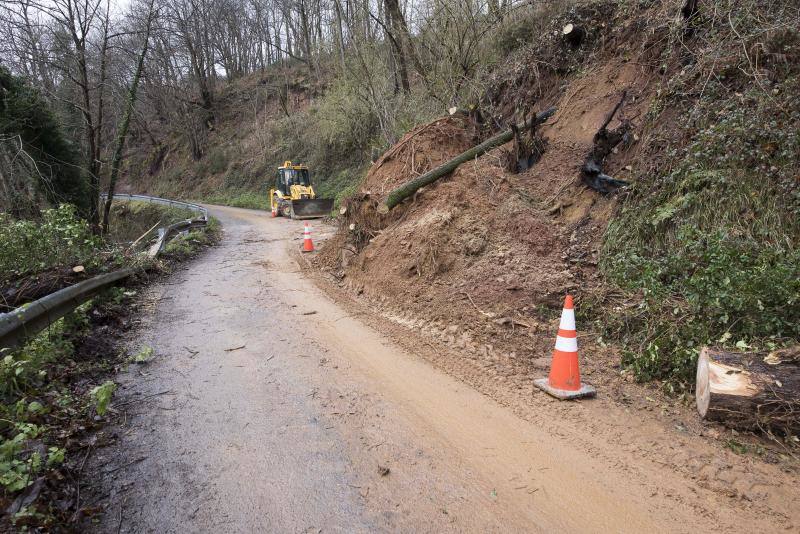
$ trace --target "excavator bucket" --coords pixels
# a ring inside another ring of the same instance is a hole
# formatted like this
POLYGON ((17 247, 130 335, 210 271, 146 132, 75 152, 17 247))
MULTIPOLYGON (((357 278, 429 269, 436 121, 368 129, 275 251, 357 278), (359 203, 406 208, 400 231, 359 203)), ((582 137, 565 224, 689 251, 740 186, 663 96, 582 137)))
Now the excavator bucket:
POLYGON ((292 200, 292 218, 297 219, 306 219, 323 217, 329 215, 333 207, 333 199, 300 199, 298 200, 292 200))

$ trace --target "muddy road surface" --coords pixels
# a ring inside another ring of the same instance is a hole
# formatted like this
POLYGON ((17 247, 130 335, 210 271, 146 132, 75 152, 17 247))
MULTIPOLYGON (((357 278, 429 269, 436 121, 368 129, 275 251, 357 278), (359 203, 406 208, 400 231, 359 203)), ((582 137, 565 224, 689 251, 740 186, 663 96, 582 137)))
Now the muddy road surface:
MULTIPOLYGON (((624 439, 617 447, 604 438, 589 448, 568 438, 576 430, 566 418, 563 432, 531 422, 404 349, 379 327, 366 325, 356 304, 331 299, 301 268, 297 258, 303 224, 249 210, 215 207, 211 211, 224 224, 223 242, 146 292, 149 308, 129 349, 152 346, 156 358, 147 365, 132 364, 121 377, 114 408, 121 414, 114 445, 95 452, 90 461, 105 511, 95 529, 104 532, 739 532, 795 530, 792 514, 796 493, 773 515, 707 488, 668 466, 633 459, 624 439)), ((314 236, 319 242, 328 230, 316 222, 314 236)), ((570 409, 585 410, 578 402, 570 409)))

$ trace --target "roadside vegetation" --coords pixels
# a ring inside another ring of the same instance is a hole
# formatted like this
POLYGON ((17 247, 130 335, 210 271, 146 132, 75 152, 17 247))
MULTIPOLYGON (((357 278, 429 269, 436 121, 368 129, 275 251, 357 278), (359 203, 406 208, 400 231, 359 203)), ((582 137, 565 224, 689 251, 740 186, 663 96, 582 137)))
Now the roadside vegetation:
POLYGON ((648 152, 636 165, 642 170, 622 199, 620 210, 606 231, 601 266, 606 276, 634 298, 603 328, 626 347, 623 360, 640 379, 666 378, 669 389, 691 390, 698 349, 705 343, 741 350, 771 350, 800 339, 800 192, 796 169, 800 154, 800 40, 798 7, 789 2, 774 2, 765 10, 762 2, 752 1, 721 6, 699 16, 695 23, 698 34, 691 49, 681 48, 686 36, 673 33, 658 60, 667 65, 679 58, 682 64, 665 82, 647 118, 654 129, 648 152))
POLYGON ((39 219, 14 219, 9 214, 0 213, 0 281, 0 287, 5 288, 16 280, 49 271, 56 271, 81 266, 92 272, 105 265, 115 265, 119 263, 119 251, 112 245, 108 245, 99 237, 92 233, 87 222, 79 218, 74 207, 68 204, 63 204, 58 207, 43 210, 39 219))
POLYGON ((78 494, 81 477, 82 462, 93 446, 91 432, 105 423, 104 419, 115 383, 106 378, 119 362, 114 334, 108 331, 108 325, 123 317, 136 290, 116 288, 86 303, 36 336, 24 346, 15 350, 3 350, 0 363, 0 427, 2 434, 0 441, 0 500, 6 513, 4 520, 7 529, 46 528, 69 524, 82 506, 78 494))
MULTIPOLYGON (((128 316, 137 304, 135 298, 146 277, 138 277, 121 287, 113 288, 87 302, 16 349, 0 348, 0 500, 6 526, 16 529, 56 528, 92 516, 92 508, 79 498, 85 459, 97 445, 92 433, 113 417, 114 372, 131 361, 141 363, 147 358, 140 354, 127 359, 118 342, 129 326, 128 316)), ((15 298, 7 310, 41 296, 24 292, 29 287, 43 284, 45 294, 64 286, 101 273, 136 264, 150 272, 169 271, 172 264, 190 257, 219 238, 219 222, 212 218, 207 227, 174 238, 156 263, 131 252, 130 243, 155 226, 164 226, 192 216, 192 212, 145 203, 117 203, 112 207, 111 232, 105 237, 96 235, 70 204, 43 210, 38 218, 23 220, 0 214, 0 289, 5 298, 15 298), (68 273, 61 281, 58 275, 68 273)))
POLYGON ((130 244, 141 238, 146 240, 157 227, 164 227, 180 221, 194 218, 196 214, 190 210, 181 208, 160 205, 147 202, 133 201, 120 201, 112 204, 112 214, 107 239, 112 242, 130 244))

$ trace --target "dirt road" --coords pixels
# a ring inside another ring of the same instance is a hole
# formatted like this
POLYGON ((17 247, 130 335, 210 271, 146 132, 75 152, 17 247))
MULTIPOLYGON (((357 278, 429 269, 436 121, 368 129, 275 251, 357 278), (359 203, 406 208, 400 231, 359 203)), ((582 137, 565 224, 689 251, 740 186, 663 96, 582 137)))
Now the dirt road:
MULTIPOLYGON (((478 532, 722 532, 785 531, 799 528, 797 488, 778 467, 734 465, 707 444, 670 436, 645 422, 629 439, 618 432, 640 422, 623 411, 601 411, 602 401, 562 405, 541 401, 540 421, 522 417, 428 362, 400 347, 416 345, 414 337, 393 341, 399 332, 373 318, 362 322, 363 308, 327 297, 299 267, 296 258, 302 224, 258 212, 228 208, 212 209, 226 229, 222 243, 152 289, 147 297, 152 306, 130 348, 148 345, 155 349, 156 359, 146 366, 132 365, 122 378, 115 406, 123 415, 116 444, 93 456, 106 512, 97 528, 106 532, 265 532, 467 531, 478 532), (710 469, 687 470, 682 467, 697 459, 710 462, 710 469), (719 488, 727 473, 729 488, 743 488, 728 495, 719 488), (594 420, 594 426, 579 428, 580 418, 594 420)), ((436 347, 420 347, 420 353, 436 351, 436 347)))

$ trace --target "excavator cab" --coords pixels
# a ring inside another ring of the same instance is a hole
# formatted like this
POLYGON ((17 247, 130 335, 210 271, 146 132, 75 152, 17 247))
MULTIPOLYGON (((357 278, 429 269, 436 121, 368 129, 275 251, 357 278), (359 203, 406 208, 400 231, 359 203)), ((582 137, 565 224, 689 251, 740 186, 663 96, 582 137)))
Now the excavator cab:
POLYGON ((277 177, 275 186, 284 196, 291 196, 291 186, 296 185, 304 187, 310 187, 310 183, 309 172, 307 168, 294 168, 285 166, 279 168, 277 172, 277 177))
POLYGON ((274 185, 270 190, 270 198, 271 208, 275 208, 279 215, 295 219, 306 219, 323 217, 330 214, 333 204, 333 199, 318 199, 311 183, 309 169, 304 165, 295 165, 290 161, 285 161, 283 165, 278 168, 274 185))

